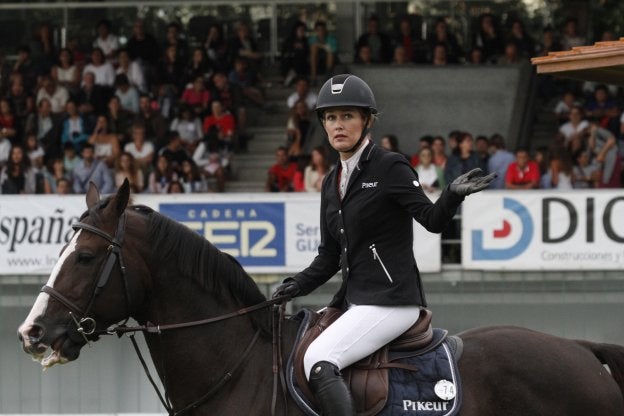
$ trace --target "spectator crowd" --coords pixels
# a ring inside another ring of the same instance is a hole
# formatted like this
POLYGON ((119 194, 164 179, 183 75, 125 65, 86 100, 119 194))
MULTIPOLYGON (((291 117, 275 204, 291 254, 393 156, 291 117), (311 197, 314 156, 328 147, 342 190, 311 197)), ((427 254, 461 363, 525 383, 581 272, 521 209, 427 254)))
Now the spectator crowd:
MULTIPOLYGON (((239 21, 230 35, 226 36, 220 23, 209 26, 206 37, 191 46, 180 24, 169 23, 161 38, 151 33, 140 18, 133 23, 132 33, 123 45, 110 20, 98 21, 89 50, 82 50, 74 40, 61 47, 55 44, 50 25, 41 23, 31 41, 19 47, 13 61, 0 56, 0 194, 41 193, 84 193, 91 180, 105 193, 112 192, 127 178, 135 193, 221 192, 233 177, 232 168, 236 153, 244 152, 252 136, 248 131, 250 107, 272 112, 266 100, 261 72, 264 58, 248 24, 239 21)), ((461 129, 419 137, 416 154, 406 155, 429 191, 441 188, 458 176, 475 167, 500 174, 492 189, 572 188, 620 188, 624 120, 621 91, 610 86, 542 78, 538 79, 539 96, 546 105, 551 105, 561 128, 548 147, 507 150, 502 135, 475 136, 461 129)), ((353 63, 360 65, 508 65, 526 62, 532 57, 587 44, 575 19, 568 19, 559 30, 546 26, 537 40, 528 35, 523 22, 517 19, 501 24, 499 17, 488 13, 481 15, 469 42, 462 41, 445 18, 436 19, 426 35, 410 15, 398 19, 393 33, 384 32, 377 16, 368 18, 365 31, 353 45, 353 63)), ((329 148, 312 137, 322 134, 314 110, 316 95, 313 91, 342 64, 338 55, 338 41, 324 20, 313 22, 296 21, 281 46, 280 61, 283 84, 294 90, 287 100, 285 143, 276 150, 276 161, 267 174, 265 191, 319 191, 322 180, 336 158, 329 148)), ((387 134, 381 141, 382 146, 400 153, 399 141, 416 140, 387 134)), ((598 40, 613 40, 613 33, 605 30, 598 40)))
POLYGON ((218 24, 211 26, 201 44, 190 47, 180 25, 173 23, 168 24, 162 40, 148 32, 142 19, 134 21, 130 38, 122 45, 109 20, 97 22, 91 48, 82 51, 73 40, 61 48, 54 43, 50 25, 40 24, 32 40, 18 48, 15 61, 0 58, 0 194, 43 193, 84 193, 89 182, 93 181, 103 193, 113 192, 127 177, 134 192, 162 193, 222 191, 231 175, 233 153, 245 151, 247 139, 247 109, 249 105, 265 108, 264 95, 258 69, 263 56, 245 23, 239 22, 232 36, 226 38, 218 24))

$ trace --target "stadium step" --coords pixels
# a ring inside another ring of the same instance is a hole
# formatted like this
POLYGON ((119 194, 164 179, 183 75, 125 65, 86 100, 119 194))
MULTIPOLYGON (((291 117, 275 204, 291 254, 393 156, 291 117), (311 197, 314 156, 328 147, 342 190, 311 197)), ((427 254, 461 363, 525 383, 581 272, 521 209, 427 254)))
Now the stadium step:
POLYGON ((226 187, 227 192, 264 192, 264 187, 269 167, 275 162, 275 149, 286 144, 286 126, 289 114, 286 102, 287 98, 294 90, 294 86, 284 87, 278 67, 267 68, 264 78, 266 83, 264 91, 267 102, 266 108, 248 107, 248 114, 249 119, 247 133, 252 134, 254 138, 247 143, 247 153, 236 154, 232 163, 234 179, 227 182, 226 187))

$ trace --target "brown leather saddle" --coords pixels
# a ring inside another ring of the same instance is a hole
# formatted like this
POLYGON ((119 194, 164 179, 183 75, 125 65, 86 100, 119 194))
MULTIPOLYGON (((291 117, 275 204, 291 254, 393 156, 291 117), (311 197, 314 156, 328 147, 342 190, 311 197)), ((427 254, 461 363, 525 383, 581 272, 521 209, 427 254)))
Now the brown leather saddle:
MULTIPOLYGON (((431 325, 432 311, 425 309, 421 309, 419 318, 416 323, 403 334, 379 350, 342 371, 345 381, 351 390, 358 416, 366 416, 375 415, 383 409, 387 401, 389 382, 389 368, 402 368, 409 371, 418 371, 415 367, 391 361, 389 357, 389 351, 407 351, 430 350, 429 345, 433 338, 433 330, 431 325)), ((331 308, 325 308, 321 313, 312 312, 308 329, 303 335, 295 348, 293 360, 295 379, 301 391, 311 403, 317 404, 304 373, 303 358, 308 347, 314 339, 343 313, 341 309, 331 308)))

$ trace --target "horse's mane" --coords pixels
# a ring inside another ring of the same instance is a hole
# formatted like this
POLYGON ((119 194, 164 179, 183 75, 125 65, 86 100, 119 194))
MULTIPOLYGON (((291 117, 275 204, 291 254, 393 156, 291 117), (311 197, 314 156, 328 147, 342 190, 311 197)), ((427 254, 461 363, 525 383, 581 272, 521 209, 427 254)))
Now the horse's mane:
POLYGON ((194 280, 207 291, 219 297, 229 294, 239 300, 247 306, 262 302, 266 299, 250 276, 245 271, 235 258, 221 251, 200 235, 181 224, 145 206, 132 206, 131 210, 144 214, 148 220, 148 227, 146 239, 158 255, 159 260, 164 264, 172 264, 178 269, 179 273, 175 278, 186 277, 194 280))

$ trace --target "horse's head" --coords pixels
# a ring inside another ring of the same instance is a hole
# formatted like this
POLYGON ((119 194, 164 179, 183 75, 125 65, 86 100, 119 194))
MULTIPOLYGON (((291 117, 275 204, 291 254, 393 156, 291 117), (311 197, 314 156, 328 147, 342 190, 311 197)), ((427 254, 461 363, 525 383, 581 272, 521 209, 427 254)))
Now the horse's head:
POLYGON ((73 225, 76 232, 61 252, 60 258, 54 267, 47 283, 43 288, 26 319, 17 331, 24 350, 45 367, 74 360, 78 357, 80 350, 88 341, 95 340, 108 326, 130 316, 130 294, 136 290, 137 281, 131 282, 126 279, 122 256, 127 216, 126 209, 129 199, 129 185, 126 180, 115 196, 101 200, 97 189, 92 183, 86 196, 88 209, 78 222, 73 225), (44 359, 45 353, 49 348, 52 352, 44 359))

